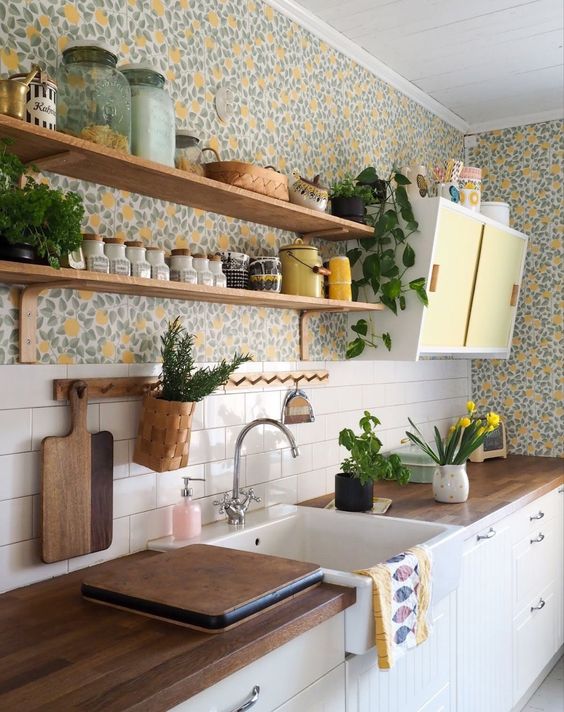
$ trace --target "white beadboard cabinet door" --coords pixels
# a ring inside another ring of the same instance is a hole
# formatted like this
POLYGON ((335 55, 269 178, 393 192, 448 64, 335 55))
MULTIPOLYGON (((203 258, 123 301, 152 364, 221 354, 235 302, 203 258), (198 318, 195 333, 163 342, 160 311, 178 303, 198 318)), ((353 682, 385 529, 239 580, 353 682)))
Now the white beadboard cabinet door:
POLYGON ((466 541, 462 565, 461 578, 457 595, 457 653, 456 657, 457 673, 457 712, 508 712, 512 707, 512 632, 511 541, 510 522, 505 519, 466 541), (478 540, 478 536, 487 538, 478 540))
POLYGON ((452 682, 454 678, 455 607, 457 594, 452 593, 433 608, 431 634, 426 642, 404 654, 389 671, 378 668, 375 648, 363 655, 349 657, 346 661, 347 712, 455 712, 452 682))

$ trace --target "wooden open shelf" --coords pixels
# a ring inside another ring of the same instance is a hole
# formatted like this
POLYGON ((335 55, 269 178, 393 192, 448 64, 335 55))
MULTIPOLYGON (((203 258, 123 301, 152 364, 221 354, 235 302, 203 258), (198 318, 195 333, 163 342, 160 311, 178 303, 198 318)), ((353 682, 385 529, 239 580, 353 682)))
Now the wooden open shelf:
POLYGON ((318 237, 328 240, 343 240, 371 237, 373 228, 245 190, 129 155, 125 155, 108 148, 58 132, 45 129, 0 114, 0 137, 11 137, 15 142, 11 148, 25 163, 33 163, 40 168, 73 178, 87 181, 247 221, 302 234, 309 237, 318 237))
POLYGON ((302 317, 302 359, 307 360, 307 340, 304 333, 306 317, 322 312, 361 312, 383 310, 383 305, 314 298, 282 294, 272 294, 256 291, 214 287, 98 273, 87 271, 68 269, 56 270, 48 266, 23 264, 0 260, 0 283, 22 286, 20 306, 20 363, 32 363, 36 362, 36 341, 37 297, 47 289, 66 288, 87 291, 133 295, 171 299, 261 307, 298 310, 302 317))

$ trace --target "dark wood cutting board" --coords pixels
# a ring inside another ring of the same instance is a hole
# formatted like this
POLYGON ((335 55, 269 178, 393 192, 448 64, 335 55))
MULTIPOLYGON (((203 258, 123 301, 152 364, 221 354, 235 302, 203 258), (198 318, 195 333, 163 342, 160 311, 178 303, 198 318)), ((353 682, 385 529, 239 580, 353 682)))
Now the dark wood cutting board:
POLYGON ((126 562, 117 570, 87 573, 82 585, 82 592, 85 597, 96 602, 119 607, 134 612, 167 620, 211 633, 221 632, 259 612, 321 582, 323 575, 318 565, 261 554, 202 544, 194 544, 147 560, 126 562))
POLYGON ((105 549, 111 545, 113 516, 113 435, 107 431, 91 435, 87 429, 87 388, 84 382, 77 381, 72 386, 69 393, 71 412, 71 431, 66 437, 46 437, 42 443, 41 520, 42 542, 42 560, 49 563, 105 549))

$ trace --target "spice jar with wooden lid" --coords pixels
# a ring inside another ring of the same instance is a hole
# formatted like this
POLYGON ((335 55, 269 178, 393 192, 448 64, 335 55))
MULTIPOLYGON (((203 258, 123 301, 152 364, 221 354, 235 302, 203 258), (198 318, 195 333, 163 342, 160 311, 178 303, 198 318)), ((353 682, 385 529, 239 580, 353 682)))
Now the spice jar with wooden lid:
POLYGON ((226 277, 223 272, 222 265, 222 260, 220 255, 208 255, 209 265, 209 269, 212 274, 213 278, 213 285, 217 287, 226 287, 226 277))
POLYGON ((146 257, 146 250, 142 241, 126 241, 125 244, 126 248, 125 252, 131 266, 131 275, 135 277, 150 278, 151 276, 151 266, 146 257))
POLYGON ((150 246, 146 248, 146 258, 151 268, 151 278, 159 280, 168 281, 170 278, 170 270, 165 261, 165 254, 163 249, 155 246, 150 246))
POLYGON ((126 256, 124 239, 118 238, 104 238, 104 251, 110 262, 110 273, 129 276, 131 267, 130 263, 126 256))
POLYGON ((193 262, 190 249, 179 248, 171 250, 170 267, 170 280, 192 284, 197 284, 197 274, 193 266, 193 262))
POLYGON ((203 254, 193 254, 193 265, 197 275, 197 281, 199 285, 213 286, 214 282, 213 276, 209 268, 209 259, 203 254))
POLYGON ((82 244, 82 248, 86 264, 86 269, 91 271, 109 274, 109 260, 104 251, 104 244, 103 239, 100 235, 87 233, 82 235, 83 240, 82 244))

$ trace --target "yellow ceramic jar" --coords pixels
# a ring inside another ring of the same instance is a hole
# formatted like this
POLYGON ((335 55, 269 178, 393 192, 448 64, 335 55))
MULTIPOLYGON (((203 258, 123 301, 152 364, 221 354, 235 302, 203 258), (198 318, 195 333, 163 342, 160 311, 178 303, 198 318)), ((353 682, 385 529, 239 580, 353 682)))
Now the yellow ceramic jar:
POLYGON ((304 244, 302 239, 298 238, 292 244, 280 248, 279 254, 282 267, 282 293, 304 296, 322 298, 324 294, 324 276, 330 273, 323 267, 322 262, 316 247, 304 244))
POLYGON ((352 301, 352 288, 350 282, 337 282, 335 283, 329 283, 329 299, 344 301, 352 301))

